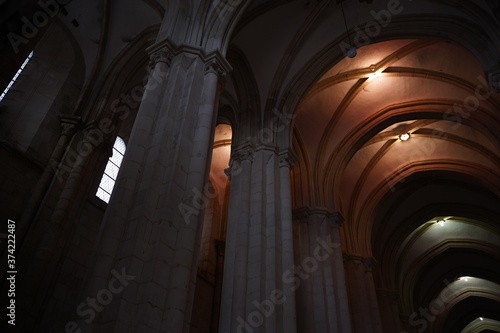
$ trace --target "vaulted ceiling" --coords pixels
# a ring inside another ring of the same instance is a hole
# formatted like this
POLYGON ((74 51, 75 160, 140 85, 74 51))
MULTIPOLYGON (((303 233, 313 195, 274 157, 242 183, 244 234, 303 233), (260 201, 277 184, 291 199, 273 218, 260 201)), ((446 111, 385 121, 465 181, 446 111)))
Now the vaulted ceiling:
POLYGON ((355 58, 345 58, 328 70, 301 101, 295 121, 294 139, 301 158, 301 185, 297 181, 296 191, 301 192, 298 202, 317 201, 321 206, 338 208, 345 215, 344 236, 346 252, 375 257, 378 262, 379 288, 396 291, 400 296, 402 311, 409 315, 421 306, 427 306, 449 289, 457 290, 443 306, 440 319, 432 325, 435 332, 457 332, 481 317, 498 320, 500 316, 491 306, 498 306, 499 274, 495 267, 499 267, 500 241, 500 177, 499 95, 489 92, 482 67, 472 54, 462 47, 448 42, 424 39, 412 40, 405 39, 377 43, 360 48, 355 58), (470 277, 463 290, 447 286, 451 283, 464 283, 466 275, 470 277), (406 140, 400 139, 406 134, 410 137, 406 140))
MULTIPOLYGON (((374 258, 377 262, 377 287, 397 292, 401 311, 409 316, 421 306, 428 307, 445 292, 453 289, 432 328, 436 332, 477 332, 498 329, 500 300, 500 95, 488 89, 488 74, 500 68, 500 7, 496 0, 468 1, 421 1, 401 0, 388 25, 382 25, 373 14, 389 9, 389 1, 344 0, 345 19, 338 1, 296 0, 255 0, 246 2, 246 8, 232 30, 226 55, 234 70, 227 78, 220 100, 220 114, 234 128, 224 125, 217 129, 213 155, 212 182, 222 190, 226 185, 223 171, 229 159, 229 142, 233 133, 240 142, 253 132, 246 127, 263 128, 266 120, 277 109, 286 119, 293 118, 292 145, 299 158, 292 174, 295 207, 308 206, 340 211, 344 215, 343 248, 345 252, 374 258), (366 42, 356 43, 357 33, 370 24, 375 28, 366 42), (346 58, 345 43, 357 45, 357 57, 346 58), (401 134, 410 134, 407 141, 400 140, 401 134)), ((114 77, 112 95, 116 97, 142 82, 148 60, 145 48, 153 43, 163 16, 174 1, 137 0, 117 1, 95 0, 91 1, 71 1, 56 19, 58 27, 71 39, 74 50, 82 59, 82 85, 98 91, 113 70, 119 73, 114 77)), ((39 8, 25 1, 1 3, 3 28, 17 32, 21 16, 31 17, 39 8)), ((187 1, 191 6, 205 10, 200 1, 187 1)), ((12 61, 21 59, 11 52, 12 61)))
MULTIPOLYGON (((339 4, 331 2, 299 1, 253 1, 236 29, 228 56, 235 70, 227 85, 221 102, 238 110, 235 122, 249 123, 247 114, 260 110, 268 114, 277 106, 286 115, 293 114, 293 147, 300 160, 292 171, 294 206, 324 207, 341 212, 346 220, 343 226, 343 248, 346 253, 372 257, 377 261, 375 273, 378 290, 392 291, 398 298, 401 314, 411 317, 420 307, 428 308, 445 299, 435 322, 426 321, 432 332, 476 332, 489 329, 498 330, 499 310, 500 224, 500 95, 490 90, 487 74, 498 64, 500 26, 493 2, 422 1, 418 2, 401 1, 402 11, 370 38, 370 43, 358 44, 355 58, 346 57, 344 43, 349 43, 339 4), (403 134, 409 134, 409 140, 400 140, 403 134)), ((369 12, 383 10, 387 2, 344 1, 347 22, 351 30, 351 39, 356 38, 356 32, 375 21, 369 12)))

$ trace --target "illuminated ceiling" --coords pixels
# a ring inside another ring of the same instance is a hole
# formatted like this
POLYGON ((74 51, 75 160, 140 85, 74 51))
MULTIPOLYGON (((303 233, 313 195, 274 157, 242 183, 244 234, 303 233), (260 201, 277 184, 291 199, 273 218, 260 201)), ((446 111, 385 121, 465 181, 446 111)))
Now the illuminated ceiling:
MULTIPOLYGON (((497 297, 500 278, 500 240, 500 174, 499 95, 490 91, 487 84, 488 61, 473 45, 483 38, 456 27, 473 17, 489 27, 496 26, 486 10, 469 7, 475 5, 462 3, 464 12, 457 11, 454 1, 441 2, 442 8, 431 1, 419 4, 404 2, 406 20, 398 20, 383 37, 359 48, 355 59, 339 55, 338 42, 345 41, 337 34, 344 29, 338 7, 320 1, 315 7, 311 1, 253 1, 237 28, 228 55, 235 70, 223 94, 222 102, 238 110, 237 121, 248 121, 248 113, 261 109, 270 114, 270 106, 281 99, 296 99, 292 147, 300 158, 292 173, 294 207, 324 207, 341 212, 345 219, 342 229, 343 250, 347 253, 374 258, 377 262, 375 273, 377 289, 393 291, 397 296, 401 313, 409 316, 421 306, 429 307, 449 283, 456 283, 460 277, 470 276, 467 289, 452 296, 431 328, 431 332, 477 332, 494 327, 500 319, 500 313, 491 310, 492 305, 500 307, 497 297), (456 32, 436 25, 452 16, 456 32), (407 141, 400 140, 403 134, 410 134, 407 141), (442 218, 446 223, 435 224, 442 218)), ((371 21, 366 16, 370 8, 385 3, 375 0, 373 4, 345 1, 345 8, 351 26, 371 21)))
MULTIPOLYGON (((500 229, 493 216, 498 209, 500 152, 498 129, 500 104, 497 96, 487 91, 481 66, 467 50, 446 42, 427 40, 395 40, 362 47, 355 59, 345 58, 330 69, 309 92, 300 104, 295 124, 295 143, 301 157, 300 177, 305 201, 315 201, 314 196, 328 198, 318 204, 328 207, 333 203, 346 216, 344 235, 347 253, 357 252, 366 256, 372 253, 379 262, 380 285, 389 289, 395 288, 402 298, 402 307, 408 312, 422 304, 430 304, 446 286, 444 281, 453 281, 459 273, 480 272, 480 267, 465 268, 470 262, 460 260, 460 252, 472 261, 487 263, 478 253, 495 258, 500 251, 500 229), (458 212, 483 219, 478 221, 459 217, 443 216, 445 223, 430 223, 443 214, 452 214, 458 212), (400 136, 409 133, 409 138, 404 142, 400 136)), ((499 277, 495 272, 481 273, 483 278, 470 279, 468 294, 455 295, 442 312, 455 320, 465 316, 473 322, 473 318, 465 315, 458 305, 478 297, 475 307, 489 309, 484 300, 497 302, 499 277), (479 292, 487 284, 496 284, 493 291, 479 292)), ((436 322, 433 329, 440 333, 451 320, 436 322)), ((500 319, 499 315, 485 311, 494 320, 500 319)))
POLYGON ((445 313, 432 329, 440 333, 449 324, 465 316, 473 326, 474 316, 490 315, 492 321, 500 319, 499 314, 477 311, 465 315, 458 305, 479 297, 474 303, 476 309, 489 308, 484 302, 498 302, 499 271, 480 268, 498 260, 500 237, 498 215, 500 148, 498 131, 500 103, 497 96, 486 90, 483 70, 473 55, 463 48, 446 42, 429 40, 394 40, 359 48, 357 57, 343 59, 326 72, 301 102, 295 122, 295 145, 301 157, 300 178, 303 202, 314 201, 323 206, 335 205, 345 215, 344 237, 347 251, 369 256, 372 252, 378 263, 379 288, 395 289, 401 298, 402 309, 408 313, 422 305, 428 305, 439 296, 446 284, 464 274, 480 274, 481 278, 469 279, 468 294, 455 294, 440 314, 445 313), (480 292, 485 286, 494 284, 493 291, 480 292), (408 133, 410 137, 404 142, 399 136, 408 133), (479 219, 451 216, 456 213, 479 219), (318 202, 317 197, 329 198, 318 202))
MULTIPOLYGON (((470 276, 471 291, 450 301, 434 332, 453 332, 458 325, 471 333, 497 326, 500 318, 493 313, 478 313, 485 307, 498 303, 499 268, 500 164, 500 96, 485 89, 486 73, 498 65, 500 39, 499 18, 491 14, 495 1, 468 2, 452 0, 404 2, 404 11, 367 46, 360 47, 355 58, 345 58, 339 50, 339 43, 346 40, 343 20, 335 1, 252 0, 234 30, 227 57, 234 69, 227 79, 219 105, 233 108, 231 123, 239 129, 236 133, 245 139, 244 128, 259 127, 274 107, 282 107, 284 112, 295 114, 292 145, 300 160, 292 171, 294 206, 324 207, 342 212, 345 219, 342 238, 344 252, 375 258, 377 262, 377 287, 392 289, 399 294, 402 310, 407 311, 423 304, 428 305, 445 289, 445 280, 454 283, 459 277, 470 276), (404 133, 411 133, 407 142, 398 138, 404 133), (441 218, 447 219, 444 226, 432 223, 441 218), (479 312, 466 315, 471 307, 479 312), (279 102, 295 99, 284 106, 279 102)), ((116 87, 116 97, 143 80, 147 63, 145 47, 153 42, 169 2, 152 0, 117 2, 96 0, 89 2, 72 1, 67 7, 68 15, 60 17, 61 25, 81 52, 86 86, 112 66, 127 68, 116 87)), ((226 124, 216 129, 211 172, 212 184, 224 191, 228 182, 223 170, 228 166, 231 130, 226 124)), ((385 6, 385 1, 344 1, 350 27, 374 20, 369 11, 374 6, 385 6)))

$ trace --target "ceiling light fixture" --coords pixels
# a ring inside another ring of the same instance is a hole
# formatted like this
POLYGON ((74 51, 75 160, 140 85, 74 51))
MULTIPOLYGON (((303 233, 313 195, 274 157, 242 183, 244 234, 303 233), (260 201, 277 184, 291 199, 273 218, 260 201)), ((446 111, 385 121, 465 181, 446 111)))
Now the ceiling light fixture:
POLYGON ((377 69, 375 65, 371 64, 369 68, 371 72, 371 73, 368 74, 368 77, 372 78, 376 78, 379 77, 382 70, 375 70, 377 69))
POLYGON ((409 140, 411 136, 409 132, 408 133, 404 133, 400 135, 399 136, 398 138, 400 139, 398 140, 405 141, 409 140))

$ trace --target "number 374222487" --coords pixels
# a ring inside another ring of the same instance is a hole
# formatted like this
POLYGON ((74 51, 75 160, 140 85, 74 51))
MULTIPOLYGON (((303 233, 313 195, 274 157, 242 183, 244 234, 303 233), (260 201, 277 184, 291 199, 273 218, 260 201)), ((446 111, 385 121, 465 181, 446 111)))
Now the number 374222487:
POLYGON ((15 222, 11 220, 8 220, 8 250, 7 248, 8 254, 8 263, 9 269, 14 270, 15 268, 15 222))

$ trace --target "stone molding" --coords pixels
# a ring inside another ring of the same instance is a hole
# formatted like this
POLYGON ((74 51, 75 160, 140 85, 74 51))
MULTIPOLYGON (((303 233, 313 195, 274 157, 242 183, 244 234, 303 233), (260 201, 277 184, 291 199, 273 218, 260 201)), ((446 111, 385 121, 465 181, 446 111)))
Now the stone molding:
POLYGON ((244 145, 238 147, 234 149, 234 150, 231 154, 231 161, 230 166, 234 160, 240 163, 244 161, 248 161, 253 162, 253 158, 255 153, 255 149, 252 145, 248 144, 244 144, 244 145))
POLYGON ((161 49, 156 51, 150 55, 150 61, 148 66, 151 70, 152 69, 159 63, 164 63, 169 67, 170 67, 173 57, 173 53, 167 48, 165 47, 161 49))
POLYGON ((157 64, 161 62, 165 63, 169 68, 174 57, 175 47, 173 43, 168 40, 164 41, 151 46, 146 50, 150 56, 149 67, 151 71, 157 64))
MULTIPOLYGON (((288 149, 285 149, 281 151, 279 149, 276 145, 266 144, 253 145, 252 143, 245 143, 233 149, 232 149, 230 161, 229 163, 230 167, 224 170, 230 181, 233 173, 234 172, 235 162, 241 165, 242 161, 248 161, 253 164, 255 154, 258 152, 263 151, 269 152, 276 155, 279 160, 279 167, 287 167, 291 169, 297 160, 295 153, 288 149)), ((241 166, 235 166, 238 168, 241 168, 241 166)))
POLYGON ((251 143, 245 143, 233 149, 231 155, 231 161, 236 161, 241 162, 247 160, 253 162, 253 158, 255 154, 260 151, 267 151, 276 154, 280 160, 280 167, 282 162, 282 159, 290 161, 290 163, 296 160, 294 153, 287 149, 280 151, 276 145, 262 143, 258 145, 254 145, 251 143))
POLYGON ((334 225, 334 226, 341 227, 344 221, 344 218, 341 213, 337 211, 333 212, 325 208, 316 208, 312 209, 307 206, 294 209, 292 213, 293 219, 298 221, 302 223, 310 223, 309 217, 316 215, 321 215, 334 225))
POLYGON ((150 61, 149 65, 152 69, 157 63, 161 62, 165 63, 169 67, 170 67, 174 58, 181 55, 189 59, 199 57, 205 64, 205 74, 214 74, 221 78, 225 77, 228 73, 232 71, 232 68, 224 56, 218 51, 213 51, 207 54, 203 49, 190 45, 183 44, 181 45, 176 45, 168 39, 162 41, 151 46, 146 50, 150 56, 150 61))
POLYGON ((205 64, 205 74, 214 74, 221 78, 226 77, 228 73, 233 69, 228 62, 218 51, 214 51, 209 54, 204 60, 205 64))
POLYGON ((60 125, 62 130, 62 135, 70 136, 75 133, 74 132, 77 127, 80 126, 81 122, 81 117, 69 115, 60 115, 59 117, 60 121, 60 125))
POLYGON ((361 263, 370 271, 376 266, 377 262, 373 257, 368 257, 368 258, 356 255, 344 254, 344 260, 345 262, 349 262, 349 261, 361 263))
POLYGON ((286 167, 291 170, 293 166, 297 163, 298 159, 296 155, 292 150, 286 149, 279 153, 279 164, 280 168, 282 167, 286 167))
POLYGON ((395 301, 399 300, 399 294, 398 292, 394 290, 382 289, 378 289, 376 290, 379 295, 383 295, 387 297, 393 301, 395 301))

